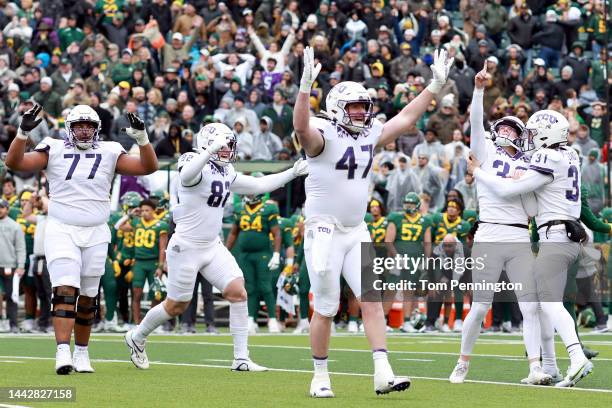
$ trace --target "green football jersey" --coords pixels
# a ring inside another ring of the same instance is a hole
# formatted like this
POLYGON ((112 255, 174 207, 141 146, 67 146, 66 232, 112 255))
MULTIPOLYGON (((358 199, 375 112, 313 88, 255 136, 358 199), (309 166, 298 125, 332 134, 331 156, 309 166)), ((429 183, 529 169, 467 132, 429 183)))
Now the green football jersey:
POLYGON ((252 207, 244 204, 234 216, 234 223, 239 227, 240 231, 237 243, 240 250, 246 252, 254 252, 270 250, 271 248, 269 235, 272 228, 278 225, 279 211, 276 205, 260 203, 252 207))
POLYGON ((457 217, 454 221, 449 221, 447 213, 437 213, 432 216, 431 226, 432 224, 432 238, 436 244, 440 243, 447 234, 453 235, 463 242, 464 242, 470 230, 470 224, 462 219, 461 217, 457 217))
MULTIPOLYGON (((280 228, 281 234, 281 244, 283 248, 288 248, 294 245, 293 234, 293 228, 294 226, 292 221, 290 218, 286 218, 280 217, 278 220, 278 224, 280 228)), ((270 232, 270 241, 273 242, 273 236, 270 232)))
POLYGON ((471 228, 478 220, 478 212, 474 210, 464 210, 463 213, 462 218, 469 223, 471 228))
POLYGON ((161 236, 168 233, 168 224, 155 218, 148 222, 139 217, 134 219, 132 222, 132 226, 134 231, 134 258, 137 259, 148 260, 159 259, 159 241, 161 236))
POLYGON ((34 236, 36 229, 36 224, 28 221, 20 214, 15 221, 21 226, 25 236, 26 256, 32 255, 33 251, 34 236))
POLYGON ((366 213, 365 220, 368 230, 371 236, 374 243, 384 243, 388 224, 388 219, 382 216, 377 220, 375 220, 371 213, 366 213))
POLYGON ((412 215, 404 212, 393 212, 387 218, 389 223, 395 224, 397 233, 396 234, 395 242, 423 242, 424 240, 425 233, 431 225, 430 218, 419 213, 416 213, 412 215))

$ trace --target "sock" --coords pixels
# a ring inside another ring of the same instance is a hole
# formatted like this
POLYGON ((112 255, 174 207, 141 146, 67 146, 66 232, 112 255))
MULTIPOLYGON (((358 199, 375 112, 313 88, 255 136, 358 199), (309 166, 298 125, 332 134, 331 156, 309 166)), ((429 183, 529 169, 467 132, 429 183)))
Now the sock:
POLYGON ((77 352, 84 352, 88 350, 88 346, 86 345, 84 346, 80 345, 76 345, 75 343, 75 347, 74 351, 77 352))
POLYGON ((556 356, 554 342, 554 328, 551 322, 547 318, 540 305, 538 308, 538 314, 540 325, 541 354, 542 360, 542 365, 544 372, 551 375, 555 375, 559 371, 556 362, 556 356))
POLYGON ((388 361, 388 357, 387 350, 385 349, 376 349, 378 350, 373 350, 372 354, 375 368, 375 372, 377 372, 381 370, 390 369, 390 365, 388 361))
POLYGON ((350 322, 355 321, 353 322, 357 322, 357 320, 358 320, 356 316, 349 316, 349 317, 348 321, 350 322))
POLYGON ((575 324, 568 311, 563 306, 562 302, 546 302, 541 304, 543 310, 547 319, 552 322, 554 327, 559 334, 569 353, 571 362, 573 364, 585 358, 575 329, 575 324))
POLYGON ((461 355, 471 355, 476 341, 480 334, 481 325, 485 318, 490 306, 488 303, 478 302, 473 302, 470 310, 463 323, 461 342, 461 355))
POLYGON ((230 303, 230 333, 232 334, 234 346, 234 359, 249 359, 248 344, 248 331, 249 325, 248 308, 246 300, 241 302, 236 302, 230 303))
POLYGON ((540 323, 538 315, 538 302, 519 302, 519 306, 523 319, 523 338, 529 360, 534 359, 539 359, 540 355, 540 348, 541 334, 540 323))
POLYGON ((315 375, 318 374, 328 374, 328 358, 327 356, 323 357, 317 357, 313 355, 313 359, 315 375))
POLYGON ((529 364, 530 371, 533 371, 536 367, 540 367, 540 362, 538 361, 534 361, 529 364))
POLYGON ((145 341, 147 336, 154 330, 172 317, 172 316, 167 313, 162 302, 148 311, 144 318, 138 326, 134 329, 133 334, 133 338, 136 342, 141 343, 145 341))
POLYGON ((70 345, 65 343, 60 343, 62 344, 57 344, 57 351, 65 351, 70 352, 70 345))

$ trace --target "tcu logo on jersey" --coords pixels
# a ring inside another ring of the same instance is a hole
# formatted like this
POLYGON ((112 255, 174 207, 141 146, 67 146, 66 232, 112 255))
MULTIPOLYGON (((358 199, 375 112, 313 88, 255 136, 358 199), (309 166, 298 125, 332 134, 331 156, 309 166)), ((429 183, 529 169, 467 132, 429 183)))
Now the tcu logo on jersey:
POLYGON ((327 227, 321 226, 318 227, 318 232, 321 232, 329 234, 331 233, 331 229, 327 227))

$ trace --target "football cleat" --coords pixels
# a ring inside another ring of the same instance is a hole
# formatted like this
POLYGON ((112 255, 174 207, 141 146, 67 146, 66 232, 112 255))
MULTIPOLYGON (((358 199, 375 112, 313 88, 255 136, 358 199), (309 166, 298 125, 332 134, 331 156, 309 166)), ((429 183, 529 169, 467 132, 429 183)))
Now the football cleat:
POLYGON ((521 382, 522 384, 537 385, 550 385, 553 383, 553 379, 551 375, 544 372, 541 366, 537 366, 530 370, 528 377, 522 379, 521 382))
POLYGON ((469 362, 460 360, 457 363, 454 369, 449 378, 449 381, 454 384, 458 384, 464 382, 469 370, 469 362))
POLYGON ((401 332, 406 333, 414 333, 418 332, 410 321, 404 321, 404 322, 401 328, 400 329, 401 332))
POLYGON ((149 363, 147 355, 145 349, 145 342, 140 343, 136 342, 133 338, 133 330, 129 330, 125 335, 125 341, 130 350, 131 360, 136 367, 140 369, 149 369, 149 363))
POLYGON ((374 378, 374 387, 376 395, 380 395, 387 394, 393 392, 400 392, 405 390, 409 388, 411 384, 411 380, 407 377, 396 377, 391 374, 390 378, 387 373, 375 373, 374 378))
POLYGON ((56 359, 55 370, 58 375, 66 375, 70 373, 73 369, 73 363, 71 353, 69 348, 65 350, 56 350, 56 359))
POLYGON ((586 358, 590 360, 598 356, 599 354, 599 352, 595 350, 593 350, 585 346, 583 346, 583 352, 586 358))
POLYGON ((454 323, 453 330, 455 332, 461 332, 463 327, 463 320, 459 319, 457 321, 456 319, 454 323))
POLYGON ((296 328, 293 333, 294 334, 310 333, 309 332, 309 323, 308 319, 300 319, 300 320, 296 328))
POLYGON ((329 376, 327 373, 321 373, 319 374, 315 374, 311 382, 310 391, 310 396, 316 398, 331 398, 336 397, 331 389, 331 384, 329 376))
POLYGON ((93 333, 97 333, 101 332, 105 330, 105 322, 101 320, 102 321, 100 321, 92 326, 91 332, 93 333))
POLYGON ((451 332, 451 330, 448 325, 448 324, 445 323, 442 327, 440 332, 447 333, 451 332))
POLYGON ((83 350, 74 350, 73 357, 73 366, 75 371, 81 373, 91 373, 96 372, 91 365, 87 349, 83 350))
POLYGON ((234 359, 231 367, 231 371, 252 372, 263 372, 268 371, 268 367, 261 366, 255 363, 249 359, 234 359))
POLYGON ((269 318, 268 323, 268 332, 271 333, 281 333, 281 331, 277 319, 273 318, 269 318))
POLYGON ((348 334, 349 333, 357 333, 359 332, 359 328, 357 322, 355 321, 349 321, 347 329, 348 334))
POLYGON ((30 333, 34 332, 34 319, 26 319, 21 323, 20 328, 21 332, 26 333, 30 333))
POLYGON ((562 381, 554 385, 557 387, 573 387, 581 380, 591 373, 593 369, 593 364, 587 359, 583 359, 580 363, 576 364, 571 364, 565 377, 562 381))

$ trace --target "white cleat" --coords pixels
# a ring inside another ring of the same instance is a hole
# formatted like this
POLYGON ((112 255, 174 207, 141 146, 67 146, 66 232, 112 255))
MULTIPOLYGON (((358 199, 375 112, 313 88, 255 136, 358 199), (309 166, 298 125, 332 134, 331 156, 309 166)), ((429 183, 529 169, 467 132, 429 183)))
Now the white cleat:
POLYGON ((449 378, 449 381, 454 384, 459 384, 464 382, 469 370, 469 362, 463 361, 458 361, 454 369, 449 378))
POLYGON ((611 313, 608 317, 607 326, 608 329, 611 333, 612 331, 612 315, 611 313))
POLYGON ((58 375, 66 375, 70 373, 73 369, 73 363, 71 354, 70 349, 65 350, 56 350, 56 359, 55 370, 58 375))
POLYGON ((32 319, 27 319, 23 321, 20 326, 21 331, 25 333, 30 333, 34 332, 34 320, 32 319))
POLYGON ((379 395, 387 394, 393 392, 400 392, 405 390, 409 388, 411 384, 411 380, 407 377, 395 377, 392 372, 388 371, 389 372, 383 372, 375 373, 374 378, 374 389, 376 394, 379 395))
POLYGON ((451 330, 448 325, 449 324, 444 324, 441 329, 441 332, 446 333, 450 333, 451 331, 451 330))
POLYGON ((147 355, 145 349, 145 342, 140 343, 136 342, 133 338, 133 330, 129 330, 125 335, 125 341, 130 350, 131 360, 136 367, 140 369, 149 369, 149 363, 147 355))
POLYGON ((6 333, 10 332, 10 324, 8 320, 6 319, 0 319, 0 333, 6 333))
POLYGON ((357 322, 355 321, 349 321, 347 329, 348 334, 349 333, 357 333, 359 332, 359 328, 357 322))
POLYGON ((418 332, 414 327, 412 323, 408 321, 405 321, 400 329, 401 332, 406 333, 414 333, 418 332))
POLYGON ((74 350, 73 357, 73 366, 75 371, 81 373, 94 373, 95 371, 91 365, 88 353, 88 350, 74 350))
POLYGON ((581 380, 591 373, 593 369, 593 365, 588 359, 584 358, 580 363, 570 365, 567 374, 564 379, 564 380, 556 384, 555 383, 555 387, 573 387, 581 380))
POLYGON ((359 331, 360 333, 364 333, 365 331, 365 327, 362 321, 360 324, 359 322, 359 331))
POLYGON ((261 366, 255 363, 249 359, 234 359, 231 367, 231 371, 252 372, 263 372, 268 371, 268 367, 261 366))
POLYGON ((462 332, 463 324, 463 320, 459 319, 457 321, 456 319, 454 323, 453 330, 455 332, 462 332))
POLYGON ((103 321, 99 321, 99 322, 93 325, 91 331, 93 333, 97 333, 101 332, 105 330, 105 324, 103 321))
POLYGON ((522 379, 521 382, 522 384, 537 385, 550 385, 553 383, 553 379, 551 375, 544 372, 542 368, 536 365, 530 372, 527 378, 522 379))
POLYGON ((278 323, 277 319, 273 318, 269 318, 268 323, 268 332, 271 333, 281 333, 281 330, 278 323))
POLYGON ((331 384, 329 374, 326 373, 322 374, 315 374, 311 382, 310 391, 310 396, 316 398, 331 398, 335 397, 335 396, 331 388, 331 384))
POLYGON ((297 326, 293 332, 293 334, 296 334, 309 333, 309 323, 308 319, 300 319, 300 320, 297 326))

